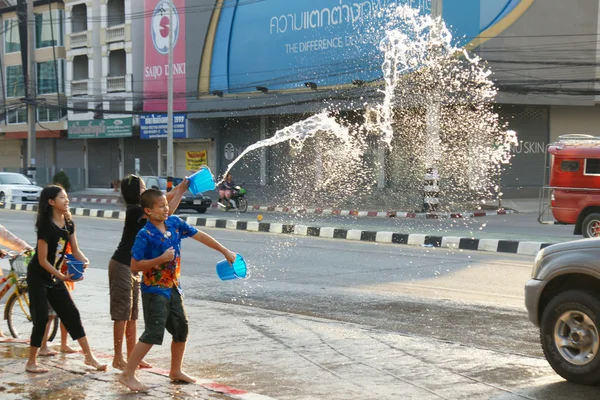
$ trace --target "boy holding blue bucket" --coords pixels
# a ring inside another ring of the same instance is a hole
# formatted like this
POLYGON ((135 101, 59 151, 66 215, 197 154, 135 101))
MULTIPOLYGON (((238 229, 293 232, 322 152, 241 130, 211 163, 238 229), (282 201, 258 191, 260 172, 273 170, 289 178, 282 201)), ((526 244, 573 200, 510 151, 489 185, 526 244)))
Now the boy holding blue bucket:
POLYGON ((169 216, 169 207, 166 197, 160 190, 148 189, 141 196, 141 205, 148 218, 146 225, 137 235, 132 251, 131 268, 133 272, 142 272, 143 276, 141 285, 145 330, 129 357, 126 367, 118 380, 132 391, 147 391, 148 387, 143 384, 136 378, 135 373, 138 365, 154 345, 162 345, 165 328, 172 335, 170 380, 196 383, 195 379, 181 370, 188 332, 188 323, 182 300, 182 292, 179 284, 181 240, 190 237, 222 253, 231 264, 235 261, 237 255, 226 248, 209 235, 198 230, 176 216, 169 216))

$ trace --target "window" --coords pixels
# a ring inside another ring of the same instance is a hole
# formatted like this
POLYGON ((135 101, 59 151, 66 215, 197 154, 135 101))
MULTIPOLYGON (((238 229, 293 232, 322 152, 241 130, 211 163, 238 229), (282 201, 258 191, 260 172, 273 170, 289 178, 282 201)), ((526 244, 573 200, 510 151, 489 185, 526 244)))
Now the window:
MULTIPOLYGON (((46 62, 37 63, 37 82, 38 94, 42 94, 57 93, 57 84, 56 80, 57 76, 55 73, 55 61, 48 61, 46 62)), ((64 93, 65 89, 65 59, 61 59, 56 62, 58 69, 58 89, 59 93, 64 93)))
POLYGON ((38 122, 54 122, 58 121, 66 115, 66 109, 50 108, 37 108, 38 116, 38 122))
POLYGON ((126 110, 126 101, 124 100, 111 100, 109 104, 109 110, 115 113, 124 113, 126 110))
POLYGON ((575 172, 579 171, 580 167, 580 163, 581 162, 577 161, 566 160, 561 162, 561 168, 560 168, 562 172, 575 172))
POLYGON ((18 21, 15 17, 4 21, 4 41, 5 47, 4 52, 7 53, 20 52, 20 39, 18 27, 18 21))
POLYGON ((586 159, 585 162, 585 175, 600 175, 600 159, 586 159))
POLYGON ((5 185, 30 185, 32 184, 30 180, 28 178, 21 174, 17 173, 4 173, 0 175, 0 184, 5 185))
POLYGON ((64 31, 63 26, 64 14, 63 10, 53 10, 51 16, 49 10, 48 12, 40 13, 35 15, 36 27, 36 39, 35 41, 37 49, 55 46, 64 46, 64 31))
POLYGON ((25 88, 24 81, 23 70, 21 65, 15 65, 11 66, 6 66, 6 97, 21 97, 25 96, 25 88))
POLYGON ((8 111, 7 114, 6 119, 8 124, 23 124, 27 123, 27 112, 26 108, 20 108, 20 109, 8 111))
POLYGON ((81 114, 88 113, 88 107, 89 107, 87 102, 76 102, 74 103, 73 104, 73 112, 76 114, 81 114))

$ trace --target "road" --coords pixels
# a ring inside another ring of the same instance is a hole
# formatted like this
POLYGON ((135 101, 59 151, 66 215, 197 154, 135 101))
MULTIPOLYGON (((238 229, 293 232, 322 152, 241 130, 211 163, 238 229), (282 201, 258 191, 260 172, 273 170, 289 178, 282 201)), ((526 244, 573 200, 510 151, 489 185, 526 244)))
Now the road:
MULTIPOLYGON (((181 214, 201 217, 255 221, 259 213, 263 218, 263 222, 268 222, 309 225, 314 226, 377 231, 389 231, 408 234, 418 233, 441 236, 451 236, 528 241, 555 243, 579 239, 582 237, 573 235, 573 225, 544 225, 537 222, 538 213, 530 212, 474 218, 429 220, 425 219, 336 216, 309 215, 303 214, 289 214, 270 212, 227 213, 214 209, 210 209, 204 214, 198 214, 190 210, 181 210, 181 214)), ((71 207, 92 208, 107 210, 122 210, 122 205, 71 203, 71 207)))
MULTIPOLYGON (((249 279, 219 283, 213 266, 222 256, 192 241, 185 242, 182 256, 183 282, 190 321, 196 321, 185 364, 197 365, 200 374, 279 399, 379 399, 383 398, 446 399, 592 399, 597 395, 597 389, 568 384, 555 375, 542 356, 536 330, 528 321, 523 304, 523 286, 530 274, 533 257, 493 253, 457 251, 268 234, 206 229, 209 233, 233 250, 243 254, 251 266, 249 279)), ((79 243, 93 263, 85 282, 93 290, 106 280, 106 266, 120 236, 122 221, 76 217, 79 243)), ((0 211, 0 221, 19 236, 33 243, 33 213, 0 211)), ((162 352, 158 362, 168 363, 168 353, 162 352)), ((108 336, 111 329, 98 326, 108 336)), ((84 284, 79 294, 85 296, 84 284)))

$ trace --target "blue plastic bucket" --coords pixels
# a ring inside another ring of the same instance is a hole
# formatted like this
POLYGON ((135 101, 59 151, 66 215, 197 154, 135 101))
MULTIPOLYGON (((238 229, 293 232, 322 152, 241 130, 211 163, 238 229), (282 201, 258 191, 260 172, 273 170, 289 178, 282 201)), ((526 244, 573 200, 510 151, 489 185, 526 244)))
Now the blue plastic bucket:
POLYGON ((68 274, 71 274, 71 280, 76 280, 80 279, 83 275, 84 271, 84 267, 85 263, 81 261, 73 260, 67 260, 68 272, 68 274))
POLYGON ((235 261, 232 265, 225 259, 216 264, 216 271, 219 278, 224 281, 236 279, 241 278, 245 278, 247 275, 247 268, 246 263, 242 256, 238 254, 235 261))
POLYGON ((193 195, 199 194, 206 191, 210 191, 215 190, 216 186, 214 178, 211 172, 208 167, 204 166, 196 172, 189 177, 189 190, 193 195))

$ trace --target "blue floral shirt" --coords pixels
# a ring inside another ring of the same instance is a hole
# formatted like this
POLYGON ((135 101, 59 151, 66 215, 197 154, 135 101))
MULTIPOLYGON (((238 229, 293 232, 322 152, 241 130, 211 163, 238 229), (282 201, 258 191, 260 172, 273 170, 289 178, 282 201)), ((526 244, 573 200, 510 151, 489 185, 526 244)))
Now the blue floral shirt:
POLYGON ((144 272, 141 284, 141 290, 145 293, 158 293, 170 298, 171 288, 176 287, 181 291, 179 283, 180 271, 181 239, 194 236, 199 231, 195 228, 176 216, 171 216, 164 222, 167 229, 165 233, 161 232, 158 228, 148 221, 145 226, 137 234, 132 250, 132 257, 137 261, 154 259, 161 256, 168 248, 173 247, 175 252, 175 256, 173 260, 167 263, 159 264, 144 272))

